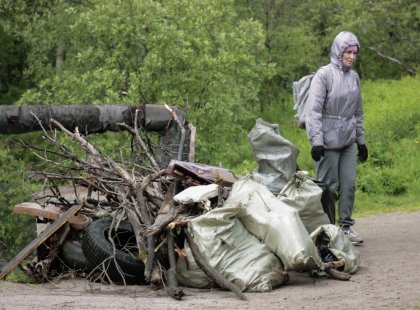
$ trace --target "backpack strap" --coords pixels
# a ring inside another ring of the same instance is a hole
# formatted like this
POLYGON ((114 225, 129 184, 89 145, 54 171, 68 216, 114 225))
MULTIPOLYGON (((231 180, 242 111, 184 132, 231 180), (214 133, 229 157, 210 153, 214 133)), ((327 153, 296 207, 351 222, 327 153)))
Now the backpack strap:
POLYGON ((332 88, 332 84, 333 82, 332 80, 333 78, 331 70, 330 65, 326 65, 322 67, 321 68, 325 70, 326 74, 326 91, 327 95, 331 92, 332 88))
POLYGON ((331 70, 328 65, 326 69, 327 75, 327 81, 326 85, 327 95, 331 92, 332 86, 332 74, 331 70))

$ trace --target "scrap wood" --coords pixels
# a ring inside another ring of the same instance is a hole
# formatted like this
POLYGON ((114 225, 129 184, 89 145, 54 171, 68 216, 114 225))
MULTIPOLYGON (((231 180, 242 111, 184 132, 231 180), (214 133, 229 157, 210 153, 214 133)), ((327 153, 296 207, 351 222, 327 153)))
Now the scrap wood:
POLYGON ((10 273, 18 264, 31 254, 32 254, 34 250, 47 240, 50 237, 61 227, 74 215, 81 209, 82 205, 75 205, 61 215, 60 218, 47 228, 36 238, 30 243, 13 258, 8 264, 3 267, 0 274, 0 280, 10 273))
POLYGON ((247 297, 245 295, 238 286, 231 282, 226 279, 222 274, 207 263, 205 259, 200 252, 196 244, 195 244, 191 235, 188 231, 188 229, 183 229, 188 242, 192 253, 195 260, 197 264, 209 278, 221 287, 229 290, 233 292, 237 295, 239 299, 247 301, 247 297))
POLYGON ((51 205, 49 206, 43 207, 39 204, 34 202, 23 202, 18 204, 13 207, 13 212, 16 214, 24 215, 28 215, 36 217, 40 217, 49 219, 53 220, 57 220, 59 218, 60 214, 60 208, 56 206, 51 205))
MULTIPOLYGON (((75 139, 80 145, 96 162, 101 164, 110 169, 127 183, 133 192, 135 197, 132 197, 133 206, 135 210, 139 210, 142 221, 147 226, 151 226, 152 224, 147 208, 146 201, 144 197, 142 187, 138 183, 134 175, 129 173, 127 170, 111 158, 103 156, 94 146, 81 135, 76 128, 75 133, 70 132, 59 123, 53 119, 50 121, 68 135, 75 139)), ((153 264, 155 243, 153 236, 149 236, 147 239, 147 259, 144 274, 146 279, 150 279, 153 264)))
POLYGON ((168 229, 174 230, 175 228, 182 227, 188 225, 189 222, 193 219, 197 217, 198 216, 177 216, 177 218, 175 220, 168 224, 168 229))
POLYGON ((337 270, 345 265, 345 263, 344 259, 341 259, 341 260, 329 262, 324 264, 324 266, 325 272, 333 278, 344 281, 346 281, 350 280, 351 276, 349 273, 344 272, 337 270))
POLYGON ((168 295, 177 300, 181 300, 184 295, 183 290, 178 286, 178 282, 176 274, 176 268, 175 247, 174 240, 173 231, 167 229, 167 239, 169 264, 170 266, 166 273, 166 278, 168 283, 167 290, 168 295))
MULTIPOLYGON (((32 202, 23 202, 18 204, 13 207, 13 211, 15 214, 28 215, 36 217, 47 218, 47 219, 56 220, 60 217, 61 211, 59 207, 51 205, 47 205, 43 208, 40 204, 32 202)), ((78 215, 74 215, 69 218, 68 221, 76 230, 80 230, 86 228, 90 223, 90 219, 84 215, 80 214, 78 215)))
MULTIPOLYGON (((146 226, 151 226, 152 224, 151 219, 147 210, 147 203, 144 197, 140 186, 138 186, 136 192, 136 199, 132 198, 133 205, 140 210, 141 219, 146 226)), ((150 280, 151 275, 153 266, 153 262, 155 255, 154 251, 155 245, 155 241, 153 236, 146 237, 147 245, 147 257, 144 274, 146 279, 150 280)))
POLYGON ((176 211, 174 205, 173 198, 174 188, 176 184, 172 183, 159 210, 157 215, 153 224, 148 226, 143 232, 144 236, 148 237, 153 235, 159 232, 168 224, 173 221, 176 217, 176 211))
POLYGON ((350 274, 343 272, 333 268, 330 268, 325 270, 327 274, 331 276, 331 277, 339 280, 346 281, 350 280, 351 276, 350 274))
MULTIPOLYGON (((118 161, 101 153, 93 144, 76 129, 74 133, 67 130, 58 122, 52 119, 51 122, 65 134, 71 136, 85 152, 87 156, 82 159, 70 149, 60 143, 53 134, 47 140, 54 144, 63 154, 60 158, 66 158, 65 166, 60 160, 41 157, 50 162, 54 163, 54 170, 63 166, 68 171, 68 159, 72 160, 75 171, 80 172, 80 178, 77 174, 71 180, 79 184, 92 183, 103 195, 104 201, 96 203, 85 201, 82 207, 82 212, 93 212, 96 208, 100 209, 106 205, 106 210, 108 214, 116 213, 127 216, 136 238, 136 244, 139 251, 139 259, 145 263, 144 273, 145 277, 152 288, 161 288, 165 285, 168 295, 177 300, 181 299, 184 293, 178 286, 176 271, 176 262, 174 250, 176 246, 170 227, 186 224, 189 220, 201 214, 202 210, 196 206, 176 206, 173 197, 180 186, 179 182, 167 175, 166 169, 158 171, 156 165, 151 165, 154 152, 149 152, 143 166, 134 162, 118 161), (143 172, 149 173, 146 177, 143 172), (166 244, 166 249, 162 246, 166 244)), ((235 286, 231 283, 223 283, 223 277, 216 282, 225 284, 220 286, 230 289, 242 299, 246 299, 244 294, 235 286)), ((180 161, 182 155, 185 133, 182 133, 181 141, 179 145, 177 154, 180 161)), ((60 174, 55 174, 55 179, 59 179, 62 175, 66 180, 66 173, 59 169, 60 174)), ((150 151, 144 143, 142 146, 144 151, 150 151)), ((45 136, 49 135, 48 131, 44 131, 45 136)), ((58 193, 53 193, 53 197, 57 197, 58 193)), ((134 135, 139 133, 134 129, 134 135)), ((58 205, 63 203, 58 201, 58 205)), ((58 153, 54 155, 62 155, 58 153)))

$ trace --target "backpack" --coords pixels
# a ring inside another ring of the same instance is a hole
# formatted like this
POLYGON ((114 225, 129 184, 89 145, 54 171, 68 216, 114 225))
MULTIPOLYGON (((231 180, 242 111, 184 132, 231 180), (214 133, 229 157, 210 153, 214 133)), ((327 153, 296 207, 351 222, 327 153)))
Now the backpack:
MULTIPOLYGON (((301 78, 300 80, 293 82, 293 92, 294 106, 293 108, 296 113, 295 116, 295 124, 298 128, 305 129, 305 123, 306 111, 305 107, 307 106, 306 103, 309 93, 310 86, 315 73, 312 73, 301 78)), ((332 79, 332 75, 329 70, 327 65, 324 67, 327 72, 327 95, 331 91, 332 79)))

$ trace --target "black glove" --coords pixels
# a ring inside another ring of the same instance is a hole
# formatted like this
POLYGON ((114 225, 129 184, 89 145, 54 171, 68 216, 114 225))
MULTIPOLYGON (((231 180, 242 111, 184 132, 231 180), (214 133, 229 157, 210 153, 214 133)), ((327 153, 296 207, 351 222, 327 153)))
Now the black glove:
POLYGON ((368 158, 368 150, 365 144, 359 144, 357 145, 358 149, 358 158, 361 162, 365 162, 368 158))
POLYGON ((321 158, 321 156, 324 156, 324 147, 322 146, 313 146, 311 150, 311 155, 314 161, 319 161, 321 158))

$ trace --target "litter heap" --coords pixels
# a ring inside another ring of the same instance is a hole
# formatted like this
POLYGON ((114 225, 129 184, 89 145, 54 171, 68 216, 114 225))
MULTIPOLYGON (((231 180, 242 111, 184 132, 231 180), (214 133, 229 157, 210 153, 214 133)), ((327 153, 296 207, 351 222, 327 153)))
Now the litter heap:
POLYGON ((0 280, 31 254, 36 252, 35 258, 24 268, 36 279, 45 280, 64 275, 71 271, 92 281, 100 281, 104 283, 149 285, 154 289, 166 288, 168 295, 179 300, 183 295, 182 286, 205 288, 217 286, 231 290, 241 299, 246 299, 244 292, 266 292, 287 283, 290 271, 303 272, 346 280, 359 268, 360 254, 335 224, 334 194, 324 185, 310 178, 307 172, 299 171, 296 163, 299 150, 279 134, 278 126, 258 120, 248 136, 258 165, 252 175, 242 177, 227 169, 192 162, 194 157, 194 131, 168 107, 172 117, 165 131, 160 133, 159 143, 153 143, 142 126, 122 124, 133 136, 137 156, 131 161, 120 161, 103 154, 80 132, 67 130, 60 122, 52 120, 52 124, 77 142, 85 154, 81 158, 60 142, 53 133, 44 130, 44 135, 59 152, 61 161, 54 160, 55 171, 42 171, 47 188, 33 196, 33 201, 15 205, 15 213, 33 215, 37 220, 38 237, 1 269, 0 280))

